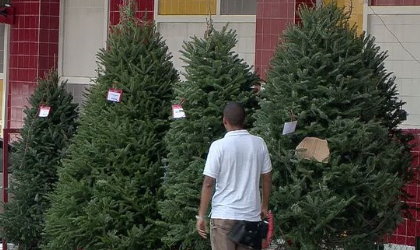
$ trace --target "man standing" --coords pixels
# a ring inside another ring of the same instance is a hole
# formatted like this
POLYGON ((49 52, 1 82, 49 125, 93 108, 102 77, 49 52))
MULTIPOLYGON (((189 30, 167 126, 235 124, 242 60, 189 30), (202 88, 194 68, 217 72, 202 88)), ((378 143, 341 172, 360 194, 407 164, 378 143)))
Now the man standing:
POLYGON ((223 123, 227 131, 226 135, 221 139, 213 142, 210 148, 204 171, 204 179, 201 194, 201 199, 199 211, 196 227, 198 232, 203 238, 207 237, 205 217, 215 184, 216 188, 212 199, 210 231, 212 250, 229 250, 250 249, 239 245, 229 239, 228 234, 233 226, 239 221, 245 221, 256 222, 267 216, 268 210, 269 197, 271 189, 271 172, 272 168, 266 144, 262 138, 250 134, 244 129, 245 113, 244 108, 238 103, 230 102, 225 107, 223 113, 223 123), (262 179, 262 203, 260 192, 260 179, 262 179))

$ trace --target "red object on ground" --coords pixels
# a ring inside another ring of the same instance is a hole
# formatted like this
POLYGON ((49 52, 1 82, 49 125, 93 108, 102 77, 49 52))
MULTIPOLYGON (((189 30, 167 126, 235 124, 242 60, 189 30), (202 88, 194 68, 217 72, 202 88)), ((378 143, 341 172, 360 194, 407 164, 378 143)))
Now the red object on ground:
POLYGON ((267 217, 268 221, 268 231, 266 239, 263 240, 262 248, 268 248, 270 246, 272 239, 274 235, 274 217, 271 211, 270 210, 267 217))

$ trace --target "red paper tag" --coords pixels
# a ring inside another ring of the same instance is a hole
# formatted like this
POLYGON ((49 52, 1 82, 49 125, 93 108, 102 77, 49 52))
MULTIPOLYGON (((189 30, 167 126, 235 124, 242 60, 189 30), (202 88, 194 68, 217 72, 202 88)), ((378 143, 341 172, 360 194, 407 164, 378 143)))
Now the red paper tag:
POLYGON ((175 119, 185 118, 186 116, 184 111, 182 107, 182 105, 177 104, 173 104, 175 105, 172 105, 172 115, 173 113, 172 117, 175 119))
POLYGON ((123 91, 121 89, 117 89, 111 88, 108 91, 107 96, 107 100, 113 102, 121 102, 122 96, 123 91))
POLYGON ((43 105, 41 105, 39 109, 39 113, 38 116, 41 117, 48 117, 51 109, 51 107, 43 105))

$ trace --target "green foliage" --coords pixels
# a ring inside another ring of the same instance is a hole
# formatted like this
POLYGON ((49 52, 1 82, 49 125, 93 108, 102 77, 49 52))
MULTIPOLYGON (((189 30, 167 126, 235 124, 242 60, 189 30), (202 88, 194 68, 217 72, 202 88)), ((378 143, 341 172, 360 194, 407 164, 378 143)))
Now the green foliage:
MULTIPOLYGON (((164 226, 169 230, 163 238, 166 247, 184 249, 209 249, 210 243, 200 238, 195 229, 197 209, 199 204, 201 185, 203 178, 202 173, 209 147, 212 141, 223 137, 225 130, 222 123, 222 110, 228 101, 236 101, 242 103, 250 117, 257 105, 255 96, 252 91, 251 86, 258 84, 259 79, 251 70, 249 66, 232 51, 237 42, 235 33, 225 27, 220 31, 214 30, 211 25, 204 39, 195 37, 190 41, 184 44, 182 53, 186 64, 186 81, 178 83, 175 88, 176 97, 173 103, 178 103, 184 99, 186 100, 183 105, 187 118, 173 121, 165 140, 169 152, 166 162, 166 173, 163 187, 164 199, 160 204, 160 212, 165 222, 164 226)), ((252 123, 251 119, 248 124, 252 123)))
POLYGON ((2 230, 2 238, 19 245, 21 249, 39 249, 42 237, 41 233, 45 222, 44 213, 51 206, 47 197, 52 191, 57 180, 57 170, 61 165, 61 160, 64 156, 71 137, 76 129, 77 105, 72 103, 72 96, 65 91, 65 83, 61 83, 56 72, 52 72, 43 79, 40 79, 37 87, 29 100, 29 106, 24 111, 26 115, 21 133, 21 137, 14 145, 14 149, 12 165, 12 177, 10 191, 11 201, 5 205, 5 211, 0 218, 0 226, 2 230), (38 117, 39 105, 46 105, 52 107, 49 116, 44 118, 38 117))
POLYGON ((0 0, 0 7, 4 7, 5 5, 10 3, 10 0, 0 0))
POLYGON ((113 28, 107 43, 107 49, 99 52, 99 74, 96 83, 90 90, 78 132, 69 150, 69 156, 60 170, 58 186, 52 197, 52 206, 47 215, 46 231, 49 241, 45 249, 157 249, 160 245, 161 234, 154 222, 159 218, 157 208, 158 192, 162 179, 161 157, 167 154, 162 140, 168 128, 172 93, 172 84, 179 78, 169 59, 168 49, 153 24, 135 19, 133 7, 129 4, 123 8, 121 23, 113 28), (113 87, 123 90, 122 103, 113 103, 106 100, 106 92, 113 87))
POLYGON ((385 55, 374 43, 374 38, 369 36, 358 36, 354 28, 349 27, 348 15, 334 5, 329 5, 316 9, 303 8, 300 13, 302 25, 290 27, 284 34, 284 42, 276 52, 260 104, 262 109, 256 113, 256 132, 266 140, 272 156, 274 173, 271 206, 275 213, 278 235, 280 228, 295 249, 336 249, 342 247, 346 249, 372 249, 372 245, 385 234, 391 232, 401 220, 403 205, 399 198, 404 194, 402 187, 410 178, 410 155, 408 142, 411 136, 404 135, 397 127, 406 117, 394 83, 395 78, 384 68, 385 55), (299 159, 295 156, 295 148, 304 138, 310 136, 327 139, 331 153, 328 164, 299 159), (282 136, 283 124, 294 117, 298 120, 298 127, 294 134, 282 136))

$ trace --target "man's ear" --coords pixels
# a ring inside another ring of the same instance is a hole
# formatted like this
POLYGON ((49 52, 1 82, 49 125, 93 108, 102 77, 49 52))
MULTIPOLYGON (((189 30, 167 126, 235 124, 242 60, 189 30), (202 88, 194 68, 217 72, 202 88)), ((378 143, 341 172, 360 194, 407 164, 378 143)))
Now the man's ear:
POLYGON ((223 124, 226 125, 228 124, 228 122, 226 118, 224 116, 223 119, 223 124))

